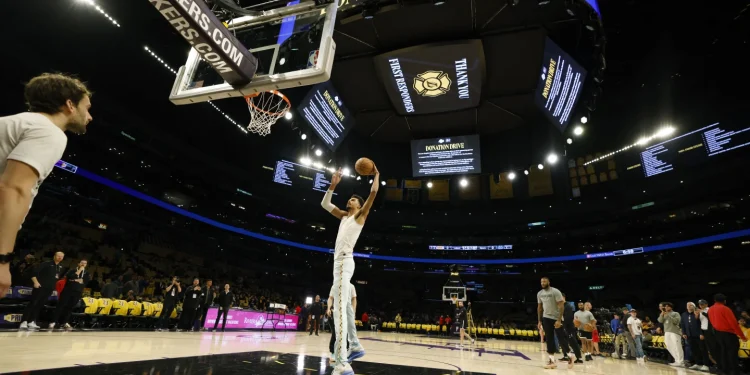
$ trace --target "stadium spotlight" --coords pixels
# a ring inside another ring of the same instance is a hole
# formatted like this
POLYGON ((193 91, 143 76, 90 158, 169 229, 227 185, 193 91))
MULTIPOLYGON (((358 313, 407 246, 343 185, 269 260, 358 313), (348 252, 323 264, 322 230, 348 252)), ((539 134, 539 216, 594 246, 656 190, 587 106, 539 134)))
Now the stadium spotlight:
POLYGON ((315 155, 318 156, 322 156, 323 153, 322 150, 318 149, 316 150, 315 151, 315 155))
POLYGON ((579 136, 583 134, 584 130, 582 126, 576 126, 574 129, 574 135, 579 136))
POLYGON ((433 187, 433 183, 431 181, 427 183, 427 188, 431 188, 433 187))
POLYGON ((314 162, 313 164, 313 168, 314 167, 318 169, 322 169, 325 167, 319 162, 314 162))
POLYGON ((573 140, 571 138, 567 138, 567 144, 569 144, 569 145, 573 143, 573 140))
POLYGON ((514 172, 510 172, 508 175, 508 179, 512 181, 513 180, 516 178, 516 174, 514 172))
POLYGON ((342 170, 342 174, 345 175, 350 175, 350 169, 348 168, 343 168, 342 170))
POLYGON ((663 138, 668 136, 674 133, 675 129, 675 128, 670 126, 668 127, 660 128, 656 135, 658 137, 663 138))
POLYGON ((309 305, 313 303, 313 297, 306 297, 305 301, 306 302, 304 303, 309 305))
POLYGON ((468 184, 468 180, 467 180, 464 178, 463 177, 460 181, 460 186, 462 187, 466 187, 468 184))
POLYGON ((361 180, 361 176, 357 176, 356 179, 358 181, 360 181, 361 180))
POLYGON ((649 141, 649 139, 645 137, 641 137, 636 143, 636 145, 644 145, 648 143, 649 141))
POLYGON ((312 164, 312 162, 310 158, 306 157, 302 157, 300 160, 301 164, 308 166, 312 164))
POLYGON ((445 3, 445 0, 433 0, 433 5, 437 6, 442 5, 445 3))
POLYGON ((286 118, 284 119, 291 120, 293 117, 293 115, 291 111, 287 111, 284 116, 286 118))
POLYGON ((542 165, 541 163, 537 165, 537 167, 540 171, 541 170, 544 168, 543 163, 542 165))
POLYGON ((301 133, 301 138, 302 140, 306 140, 307 138, 307 136, 304 132, 302 135, 301 133))
POLYGON ((373 182, 372 178, 371 180, 370 178, 369 183, 372 184, 373 182))
POLYGON ((580 121, 581 121, 582 124, 586 124, 588 122, 588 118, 586 116, 582 116, 580 121))
POLYGON ((529 171, 528 170, 524 170, 524 174, 527 175, 529 175, 529 171))
POLYGON ((551 164, 555 164, 558 160, 558 156, 554 153, 550 153, 547 157, 547 162, 551 164))
POLYGON ((386 185, 386 181, 381 181, 381 185, 384 186, 386 185))

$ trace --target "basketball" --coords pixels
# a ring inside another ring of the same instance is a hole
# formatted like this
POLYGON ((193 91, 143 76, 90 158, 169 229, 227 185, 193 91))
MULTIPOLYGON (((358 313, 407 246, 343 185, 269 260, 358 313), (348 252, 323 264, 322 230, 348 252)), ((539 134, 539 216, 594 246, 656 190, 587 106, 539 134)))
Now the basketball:
POLYGON ((364 157, 357 160, 355 164, 355 169, 358 174, 366 176, 374 174, 374 162, 368 158, 364 157))
POLYGON ((592 332, 594 329, 594 325, 590 323, 588 323, 584 325, 584 331, 587 332, 592 332))
POLYGON ((574 322, 574 326, 577 328, 579 328, 581 324, 579 320, 575 319, 574 322))

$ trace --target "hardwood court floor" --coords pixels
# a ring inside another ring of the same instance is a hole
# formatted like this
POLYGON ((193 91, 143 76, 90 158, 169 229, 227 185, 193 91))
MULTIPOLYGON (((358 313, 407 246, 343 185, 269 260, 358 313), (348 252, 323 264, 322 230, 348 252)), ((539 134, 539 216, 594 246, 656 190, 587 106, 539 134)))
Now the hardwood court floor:
MULTIPOLYGON (((317 336, 294 332, 243 332, 209 333, 90 331, 42 331, 38 332, 0 332, 0 373, 51 374, 154 374, 158 373, 203 374, 330 374, 331 368, 326 366, 330 334, 326 333, 317 336)), ((545 356, 540 343, 502 340, 489 340, 461 350, 455 346, 459 341, 408 334, 360 332, 359 336, 367 354, 352 365, 357 375, 427 375, 466 374, 470 375, 503 374, 521 375, 567 373, 614 375, 622 374, 655 375, 699 374, 692 370, 674 368, 654 363, 639 365, 634 361, 623 361, 600 357, 570 370, 560 362, 558 370, 544 370, 542 366, 545 356)))

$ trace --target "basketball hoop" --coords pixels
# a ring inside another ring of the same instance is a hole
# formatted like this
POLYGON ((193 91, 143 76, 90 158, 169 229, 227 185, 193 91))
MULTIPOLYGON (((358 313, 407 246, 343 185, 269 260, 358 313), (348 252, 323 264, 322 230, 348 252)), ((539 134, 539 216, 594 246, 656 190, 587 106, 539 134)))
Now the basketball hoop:
POLYGON ((251 117, 247 130, 251 132, 263 136, 271 134, 271 127, 276 121, 287 113, 291 108, 291 104, 288 98, 275 89, 270 91, 264 91, 245 96, 251 117))

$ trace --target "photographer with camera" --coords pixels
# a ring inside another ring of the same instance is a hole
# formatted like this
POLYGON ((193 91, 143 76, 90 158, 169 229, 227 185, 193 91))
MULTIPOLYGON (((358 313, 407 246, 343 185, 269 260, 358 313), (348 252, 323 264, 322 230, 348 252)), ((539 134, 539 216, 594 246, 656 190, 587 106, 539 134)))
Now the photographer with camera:
POLYGON ((156 331, 169 330, 169 319, 176 306, 177 302, 181 296, 182 290, 180 283, 180 279, 176 276, 174 276, 170 285, 165 288, 165 296, 162 310, 157 325, 156 331))
POLYGON ((674 359, 674 362, 669 364, 670 366, 679 367, 684 367, 684 353, 682 345, 682 340, 680 324, 681 320, 680 314, 673 311, 673 304, 670 302, 662 302, 659 306, 661 313, 658 319, 658 322, 663 324, 664 328, 665 343, 668 351, 674 359))

